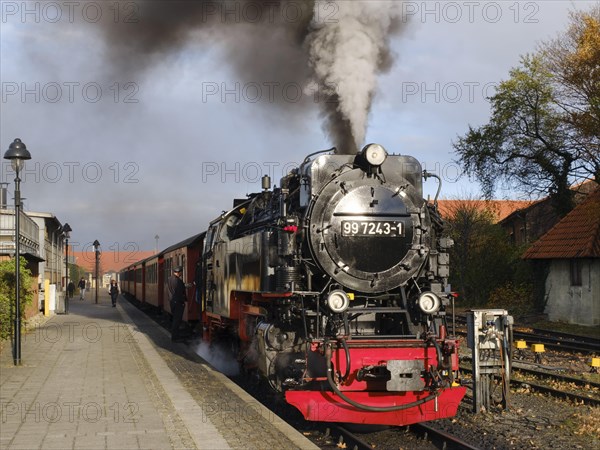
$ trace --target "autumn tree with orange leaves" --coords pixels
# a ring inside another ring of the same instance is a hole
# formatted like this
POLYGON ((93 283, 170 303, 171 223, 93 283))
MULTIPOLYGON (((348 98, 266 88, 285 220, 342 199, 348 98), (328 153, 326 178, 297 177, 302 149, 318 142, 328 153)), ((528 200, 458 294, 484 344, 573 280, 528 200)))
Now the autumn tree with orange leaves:
POLYGON ((536 54, 523 56, 518 67, 511 70, 509 79, 501 82, 494 96, 489 98, 492 112, 489 123, 477 128, 470 126, 468 132, 452 144, 466 173, 479 179, 486 197, 491 198, 498 187, 524 192, 534 196, 550 196, 556 211, 561 215, 567 214, 573 207, 571 184, 587 180, 600 181, 600 4, 595 4, 589 11, 572 11, 568 29, 558 37, 542 44, 536 54))

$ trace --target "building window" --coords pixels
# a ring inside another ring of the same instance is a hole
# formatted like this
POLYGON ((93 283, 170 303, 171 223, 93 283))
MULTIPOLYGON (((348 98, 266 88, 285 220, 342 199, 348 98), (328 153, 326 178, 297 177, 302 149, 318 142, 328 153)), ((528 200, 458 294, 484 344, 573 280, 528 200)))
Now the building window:
POLYGON ((570 259, 570 282, 571 286, 582 286, 582 259, 570 259))

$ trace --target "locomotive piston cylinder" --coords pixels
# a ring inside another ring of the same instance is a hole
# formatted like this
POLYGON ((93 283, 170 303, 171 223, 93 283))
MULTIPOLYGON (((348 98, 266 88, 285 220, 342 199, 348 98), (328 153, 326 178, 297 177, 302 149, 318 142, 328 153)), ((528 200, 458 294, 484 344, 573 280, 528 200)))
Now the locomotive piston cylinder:
POLYGON ((294 284, 300 281, 300 272, 298 267, 294 266, 280 266, 275 269, 275 287, 277 292, 289 292, 294 290, 294 284))

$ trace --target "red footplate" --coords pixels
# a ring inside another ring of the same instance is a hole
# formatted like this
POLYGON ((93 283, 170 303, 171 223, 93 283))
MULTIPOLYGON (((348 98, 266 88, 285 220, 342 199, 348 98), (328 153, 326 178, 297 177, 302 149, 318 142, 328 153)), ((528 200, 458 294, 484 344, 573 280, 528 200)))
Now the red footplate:
MULTIPOLYGON (((307 420, 314 421, 393 425, 400 426, 455 416, 458 407, 466 391, 466 387, 454 387, 442 390, 437 399, 403 410, 388 412, 375 412, 359 409, 347 403, 333 392, 307 391, 287 391, 285 394, 287 402, 299 409, 307 420)), ((369 406, 382 407, 399 406, 417 401, 428 396, 429 392, 405 392, 401 393, 379 392, 354 392, 344 391, 345 395, 356 402, 369 406)))

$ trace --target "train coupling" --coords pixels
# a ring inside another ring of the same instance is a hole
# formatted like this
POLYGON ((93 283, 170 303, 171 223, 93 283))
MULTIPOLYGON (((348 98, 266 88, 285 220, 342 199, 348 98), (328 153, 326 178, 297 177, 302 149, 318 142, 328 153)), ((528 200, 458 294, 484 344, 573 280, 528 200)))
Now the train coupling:
POLYGON ((358 370, 356 377, 357 381, 373 381, 378 380, 383 381, 387 381, 391 379, 391 374, 386 365, 372 365, 368 366, 365 366, 358 370))

